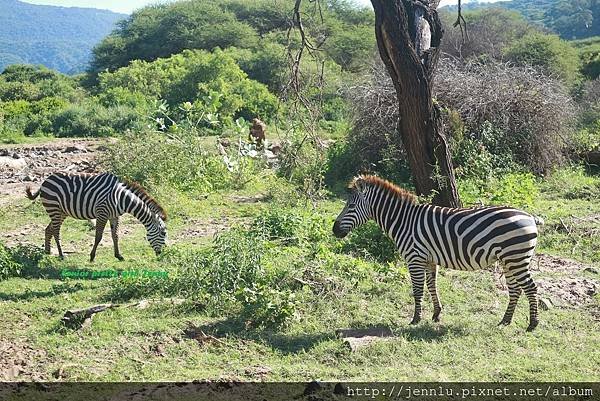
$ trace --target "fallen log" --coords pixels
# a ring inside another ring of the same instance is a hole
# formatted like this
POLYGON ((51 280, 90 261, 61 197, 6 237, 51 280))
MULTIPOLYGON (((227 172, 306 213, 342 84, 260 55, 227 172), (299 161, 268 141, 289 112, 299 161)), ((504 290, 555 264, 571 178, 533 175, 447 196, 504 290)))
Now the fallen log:
POLYGON ((120 305, 108 304, 102 304, 98 305, 95 305, 89 308, 72 310, 67 310, 61 320, 64 325, 71 328, 79 328, 85 325, 87 326, 91 323, 91 319, 94 314, 113 308, 117 307, 120 305))

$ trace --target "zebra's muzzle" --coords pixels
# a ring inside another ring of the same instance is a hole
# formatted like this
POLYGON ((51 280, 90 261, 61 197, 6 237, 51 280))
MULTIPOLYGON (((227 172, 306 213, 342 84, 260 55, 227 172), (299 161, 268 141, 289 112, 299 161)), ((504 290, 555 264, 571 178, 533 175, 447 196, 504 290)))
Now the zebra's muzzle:
POLYGON ((348 231, 342 229, 340 224, 339 221, 335 221, 335 222, 333 226, 333 233, 336 238, 344 238, 348 233, 348 231))

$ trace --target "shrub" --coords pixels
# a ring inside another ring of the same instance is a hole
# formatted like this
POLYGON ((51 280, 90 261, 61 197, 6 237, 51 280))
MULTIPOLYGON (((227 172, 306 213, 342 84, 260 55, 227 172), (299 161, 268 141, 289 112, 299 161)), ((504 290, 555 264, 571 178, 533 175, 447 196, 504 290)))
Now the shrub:
POLYGON ((247 324, 256 327, 276 328, 286 324, 296 314, 296 305, 295 296, 290 290, 281 290, 265 285, 255 285, 254 288, 248 287, 244 287, 238 290, 235 298, 243 304, 242 315, 247 324))
POLYGON ((480 58, 490 57, 496 59, 502 59, 502 50, 508 45, 528 33, 535 32, 539 29, 530 24, 520 13, 500 8, 488 8, 480 10, 468 11, 463 13, 468 27, 468 40, 464 40, 461 30, 452 26, 456 19, 455 12, 441 12, 440 16, 445 29, 442 44, 442 51, 457 59, 480 58))
POLYGON ((1 243, 0 244, 0 281, 14 276, 20 275, 21 267, 14 259, 11 250, 1 243))
MULTIPOLYGON (((133 61, 130 65, 113 72, 102 72, 99 77, 99 86, 102 92, 115 94, 116 90, 120 91, 119 97, 123 97, 125 92, 141 94, 144 98, 164 99, 173 109, 187 102, 193 103, 198 110, 205 110, 215 106, 220 121, 230 123, 240 117, 250 120, 258 116, 264 119, 273 117, 277 109, 277 98, 268 91, 265 85, 249 79, 236 63, 234 59, 218 48, 213 52, 187 50, 167 58, 149 62, 139 60, 133 61)), ((126 100, 130 101, 129 95, 126 100)))
POLYGON ((269 240, 281 240, 290 241, 296 239, 297 234, 302 221, 300 217, 296 214, 279 208, 271 208, 259 214, 254 220, 251 226, 253 231, 262 238, 269 240))
POLYGON ((398 254, 397 249, 394 243, 381 229, 375 222, 368 222, 356 229, 350 234, 348 240, 345 240, 340 251, 352 253, 354 255, 384 263, 394 261, 398 259, 398 254))
POLYGON ((204 144, 196 137, 185 134, 169 139, 165 134, 149 131, 136 133, 128 132, 117 142, 109 146, 101 162, 111 171, 120 176, 137 182, 147 187, 166 185, 184 191, 210 192, 230 187, 229 173, 225 164, 221 159, 208 153, 204 148, 204 144))
POLYGON ((521 66, 531 66, 540 68, 546 74, 550 76, 557 76, 569 85, 573 85, 578 78, 579 62, 579 57, 575 48, 565 41, 561 40, 558 36, 539 33, 530 33, 515 41, 505 49, 504 54, 507 59, 521 66))
POLYGON ((292 131, 288 137, 282 141, 282 150, 279 156, 280 160, 279 168, 277 174, 293 183, 308 197, 315 197, 323 195, 322 191, 324 186, 324 181, 326 150, 325 146, 319 138, 314 137, 308 133, 302 134, 292 131))
POLYGON ((133 129, 139 126, 141 117, 136 110, 126 106, 105 107, 93 101, 80 104, 72 105, 60 112, 53 118, 52 125, 52 131, 56 136, 63 137, 103 137, 110 136, 122 133, 129 129, 133 129))
POLYGON ((180 296, 190 300, 194 305, 199 306, 208 312, 221 315, 225 314, 240 313, 246 322, 255 327, 271 327, 285 324, 295 313, 295 305, 294 296, 286 288, 279 288, 273 277, 263 266, 263 257, 266 251, 265 242, 251 232, 240 228, 232 228, 231 230, 218 236, 213 242, 210 248, 201 250, 171 247, 161 256, 161 260, 171 266, 168 279, 149 279, 137 278, 114 280, 110 298, 120 298, 143 297, 150 295, 180 296))
POLYGON ((529 68, 516 67, 490 62, 485 64, 475 63, 461 64, 447 60, 441 60, 435 88, 435 95, 439 103, 458 114, 464 127, 463 135, 485 145, 495 158, 493 167, 502 167, 512 160, 537 174, 543 174, 558 166, 563 162, 568 143, 565 139, 570 137, 575 114, 574 105, 565 87, 560 83, 529 68))
POLYGON ((488 205, 502 205, 523 208, 528 208, 532 206, 537 198, 539 191, 535 178, 531 173, 520 173, 507 173, 498 178, 491 178, 489 181, 483 182, 470 179, 463 180, 459 180, 458 185, 459 193, 462 200, 465 205, 481 204, 488 205))

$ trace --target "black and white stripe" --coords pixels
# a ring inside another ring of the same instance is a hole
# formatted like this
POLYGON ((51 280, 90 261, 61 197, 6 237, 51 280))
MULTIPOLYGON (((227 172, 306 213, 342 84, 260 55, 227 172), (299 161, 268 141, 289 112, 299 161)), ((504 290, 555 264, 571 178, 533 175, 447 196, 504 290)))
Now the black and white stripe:
POLYGON ((529 301, 530 311, 529 332, 538 325, 538 311, 537 288, 528 269, 537 241, 537 230, 535 218, 521 210, 505 207, 485 207, 465 209, 453 209, 426 204, 418 205, 413 195, 380 178, 372 176, 361 176, 354 179, 350 186, 351 192, 345 207, 336 220, 333 229, 335 236, 342 238, 355 228, 370 219, 374 220, 394 241, 400 253, 407 262, 413 288, 415 308, 412 324, 418 323, 421 318, 421 306, 425 282, 431 295, 434 308, 433 320, 438 321, 442 309, 437 290, 436 279, 438 266, 461 270, 470 270, 486 268, 497 262, 501 263, 509 291, 509 303, 501 324, 510 324, 520 293, 524 292, 529 301))
POLYGON ((60 242, 60 228, 66 217, 72 217, 78 219, 96 219, 96 233, 95 242, 90 255, 90 260, 93 261, 106 224, 110 221, 115 257, 123 261, 118 244, 118 235, 119 217, 125 213, 129 213, 136 217, 145 227, 147 231, 147 238, 157 255, 161 252, 166 240, 165 212, 138 184, 122 182, 118 177, 110 173, 94 174, 78 174, 56 173, 48 177, 35 194, 31 194, 31 188, 27 188, 27 195, 32 201, 41 194, 41 200, 51 220, 45 231, 45 252, 50 254, 50 242, 54 236, 60 257, 64 257, 60 242))

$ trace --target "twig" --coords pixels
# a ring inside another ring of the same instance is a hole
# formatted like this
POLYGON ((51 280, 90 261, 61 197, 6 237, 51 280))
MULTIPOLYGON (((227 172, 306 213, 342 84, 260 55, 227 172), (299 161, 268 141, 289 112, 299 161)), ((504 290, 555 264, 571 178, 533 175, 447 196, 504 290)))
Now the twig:
POLYGON ((458 10, 457 19, 453 25, 453 27, 455 27, 459 26, 461 31, 461 35, 463 42, 464 45, 465 41, 465 37, 468 41, 468 37, 467 24, 462 14, 462 7, 461 0, 458 0, 458 10))

